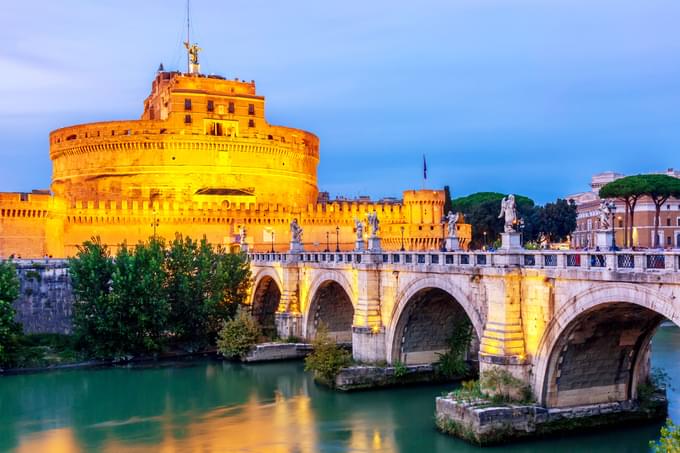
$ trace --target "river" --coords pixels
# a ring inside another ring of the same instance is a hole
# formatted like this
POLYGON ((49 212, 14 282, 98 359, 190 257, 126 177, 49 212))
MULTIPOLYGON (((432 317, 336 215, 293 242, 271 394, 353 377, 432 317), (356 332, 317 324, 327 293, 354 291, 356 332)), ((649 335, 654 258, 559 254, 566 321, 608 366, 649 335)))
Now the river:
MULTIPOLYGON (((433 421, 434 397, 453 386, 414 387, 345 394, 329 391, 314 384, 299 362, 248 365, 206 360, 193 360, 159 365, 65 371, 0 377, 0 450, 23 452, 69 452, 104 451, 219 452, 223 451, 304 453, 309 452, 478 452, 482 450, 436 432, 433 421)), ((658 437, 659 424, 528 442, 483 450, 511 452, 646 452, 648 440, 658 437)), ((680 328, 662 326, 653 341, 653 366, 664 368, 680 388, 680 328)), ((670 390, 670 416, 680 421, 680 392, 670 390)))

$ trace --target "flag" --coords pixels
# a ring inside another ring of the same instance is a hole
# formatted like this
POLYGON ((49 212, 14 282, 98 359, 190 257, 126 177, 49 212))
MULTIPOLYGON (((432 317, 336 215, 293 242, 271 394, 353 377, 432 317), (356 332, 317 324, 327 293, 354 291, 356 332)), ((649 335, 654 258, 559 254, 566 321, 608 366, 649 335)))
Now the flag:
POLYGON ((427 178, 427 167, 425 155, 423 155, 423 177, 425 181, 427 178))

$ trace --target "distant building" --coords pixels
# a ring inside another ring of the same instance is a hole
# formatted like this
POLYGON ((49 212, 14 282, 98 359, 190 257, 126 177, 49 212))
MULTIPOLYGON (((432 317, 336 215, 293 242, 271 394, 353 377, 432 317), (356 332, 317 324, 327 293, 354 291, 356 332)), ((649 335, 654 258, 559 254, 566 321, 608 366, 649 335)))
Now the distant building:
MULTIPOLYGON (((651 199, 645 197, 639 199, 635 207, 632 244, 626 244, 624 231, 629 220, 625 204, 621 201, 615 200, 614 228, 617 247, 638 247, 647 248, 657 245, 664 248, 680 248, 680 200, 671 197, 662 208, 660 219, 658 240, 654 242, 654 226, 655 208, 651 199)), ((606 184, 626 175, 609 171, 593 175, 591 179, 591 190, 570 195, 565 198, 574 201, 577 207, 577 226, 571 237, 571 246, 577 248, 595 247, 596 231, 601 228, 599 219, 601 198, 598 191, 606 184)), ((663 172, 658 173, 680 178, 680 171, 671 168, 663 172)))

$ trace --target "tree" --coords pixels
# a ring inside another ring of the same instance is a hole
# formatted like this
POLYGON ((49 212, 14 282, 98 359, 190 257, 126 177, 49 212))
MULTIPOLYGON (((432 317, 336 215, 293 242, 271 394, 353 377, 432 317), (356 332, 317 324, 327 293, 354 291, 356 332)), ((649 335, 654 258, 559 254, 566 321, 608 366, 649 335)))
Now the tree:
POLYGON ((179 342, 192 347, 204 346, 213 340, 223 320, 233 318, 236 307, 245 302, 250 281, 250 269, 243 255, 225 253, 225 249, 212 247, 205 238, 198 242, 178 234, 168 249, 166 260, 167 280, 166 284, 167 296, 170 306, 170 315, 169 324, 179 342))
POLYGON ((447 216, 448 212, 453 211, 452 202, 449 185, 445 185, 444 188, 444 195, 445 197, 443 209, 443 214, 447 216))
POLYGON ((635 175, 621 178, 607 184, 600 189, 599 194, 600 198, 615 198, 623 201, 629 214, 628 231, 625 236, 624 245, 632 245, 633 241, 632 237, 633 233, 635 206, 640 197, 645 196, 649 196, 652 200, 655 206, 655 218, 654 245, 659 247, 658 240, 659 221, 661 206, 666 202, 669 197, 680 197, 680 179, 666 175, 650 174, 646 175, 635 175))
POLYGON ((539 209, 539 231, 545 234, 551 242, 561 242, 576 229, 576 220, 577 216, 576 207, 573 201, 569 202, 566 200, 558 198, 555 203, 548 203, 543 207, 539 209))
POLYGON ((113 261, 107 246, 102 244, 99 237, 93 237, 90 241, 86 241, 82 246, 78 246, 76 257, 69 259, 69 269, 75 301, 74 308, 74 332, 79 344, 89 350, 95 350, 107 322, 107 317, 112 278, 114 267, 113 261))
POLYGON ((4 366, 11 365, 14 360, 14 354, 18 346, 18 340, 22 333, 21 325, 15 321, 15 311, 12 304, 17 298, 19 294, 19 282, 14 264, 9 260, 0 263, 0 366, 4 366))
POLYGON ((98 357, 112 357, 132 353, 144 353, 157 351, 161 348, 164 331, 167 326, 168 305, 163 286, 165 281, 163 243, 153 238, 147 243, 141 243, 131 249, 122 244, 113 261, 106 246, 96 238, 80 247, 75 258, 69 261, 76 302, 75 306, 74 329, 84 347, 92 354, 98 357))
POLYGON ((668 175, 656 174, 642 175, 645 181, 645 189, 644 194, 650 197, 655 205, 654 242, 654 246, 658 247, 662 245, 659 242, 658 232, 659 230, 661 206, 671 197, 680 197, 680 179, 668 175))
POLYGON ((164 332, 168 326, 169 306, 164 289, 166 274, 164 268, 164 245, 160 239, 153 238, 147 243, 139 243, 131 250, 123 244, 116 255, 114 271, 112 277, 112 289, 108 314, 109 327, 115 330, 110 331, 112 341, 109 345, 109 352, 114 354, 127 353, 147 353, 161 350, 164 340, 164 332))
MULTIPOLYGON (((501 199, 506 196, 500 193, 492 192, 480 192, 452 200, 452 207, 454 211, 463 212, 466 221, 472 225, 472 238, 473 246, 480 247, 495 240, 503 232, 504 224, 503 219, 499 218, 501 199)), ((536 210, 533 200, 517 194, 515 198, 518 214, 525 222, 524 235, 524 240, 533 240, 539 233, 535 227, 536 215, 536 210)))

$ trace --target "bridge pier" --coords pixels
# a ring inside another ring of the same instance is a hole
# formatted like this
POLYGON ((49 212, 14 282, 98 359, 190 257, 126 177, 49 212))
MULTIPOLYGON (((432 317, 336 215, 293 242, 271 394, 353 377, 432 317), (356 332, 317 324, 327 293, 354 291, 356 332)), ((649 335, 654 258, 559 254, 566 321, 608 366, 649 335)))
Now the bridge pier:
POLYGON ((385 329, 379 327, 375 328, 353 326, 352 331, 352 342, 353 358, 358 361, 365 362, 380 362, 386 360, 386 343, 385 329))
POLYGON ((381 278, 381 271, 377 260, 383 255, 369 254, 370 263, 360 265, 360 270, 357 274, 357 302, 355 306, 354 318, 352 328, 352 340, 353 358, 358 361, 369 362, 386 361, 385 329, 382 324, 380 288, 381 278))

